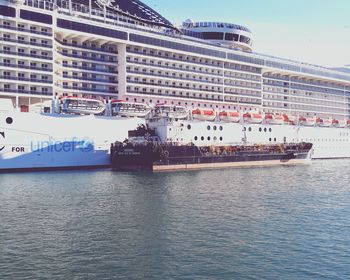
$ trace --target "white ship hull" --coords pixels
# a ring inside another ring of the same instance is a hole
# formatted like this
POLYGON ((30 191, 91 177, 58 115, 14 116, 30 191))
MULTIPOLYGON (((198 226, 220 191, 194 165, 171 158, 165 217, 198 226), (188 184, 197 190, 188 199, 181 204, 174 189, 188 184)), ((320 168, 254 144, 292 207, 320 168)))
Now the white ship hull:
POLYGON ((11 114, 0 114, 1 123, 0 128, 0 170, 40 169, 57 168, 103 167, 109 165, 109 161, 110 145, 117 140, 122 141, 127 138, 129 129, 135 127, 139 124, 145 121, 141 119, 131 118, 113 118, 90 116, 54 115, 46 115, 25 113, 13 113, 11 114), (5 123, 7 118, 12 118, 13 123, 9 124, 5 123))
MULTIPOLYGON (((116 141, 122 141, 127 138, 129 130, 133 129, 145 120, 134 118, 124 118, 89 116, 51 115, 24 113, 1 113, 0 118, 1 122, 0 131, 0 170, 36 169, 57 168, 73 168, 102 167, 110 165, 110 145, 116 141), (7 118, 12 118, 13 122, 9 124, 5 122, 7 118)), ((250 124, 192 121, 184 121, 183 127, 186 131, 183 141, 194 143, 198 145, 205 145, 219 143, 236 143, 244 141, 252 143, 312 142, 314 146, 313 159, 328 158, 339 158, 350 157, 350 129, 344 128, 311 127, 287 125, 250 124), (190 125, 191 129, 185 129, 190 125)))

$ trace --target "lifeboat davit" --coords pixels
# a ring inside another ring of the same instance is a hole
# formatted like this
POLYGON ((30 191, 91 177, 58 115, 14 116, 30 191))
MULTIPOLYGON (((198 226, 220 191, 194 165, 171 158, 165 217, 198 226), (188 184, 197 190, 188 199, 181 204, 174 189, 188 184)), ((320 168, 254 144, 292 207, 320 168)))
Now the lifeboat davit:
POLYGON ((262 123, 263 119, 262 114, 258 113, 246 113, 244 114, 243 115, 243 120, 248 123, 258 124, 262 123))
POLYGON ((215 120, 216 116, 215 111, 213 110, 196 109, 192 111, 192 115, 194 119, 198 120, 211 121, 215 120))
POLYGON ((142 103, 136 103, 120 100, 113 100, 112 99, 111 104, 112 115, 116 115, 128 117, 138 117, 143 118, 147 116, 151 110, 151 107, 146 104, 142 103))
POLYGON ((184 119, 188 117, 189 112, 187 108, 183 106, 178 106, 163 104, 157 104, 155 108, 156 110, 156 114, 160 115, 161 116, 166 116, 170 118, 184 119))
POLYGON ((221 121, 229 122, 233 122, 238 123, 240 120, 240 113, 236 111, 223 111, 219 113, 219 117, 221 121))
POLYGON ((81 97, 69 96, 70 97, 65 97, 61 98, 60 103, 61 110, 63 113, 72 114, 93 114, 95 115, 103 113, 105 109, 105 105, 103 101, 96 99, 85 98, 81 97))
POLYGON ((278 114, 273 114, 275 115, 268 113, 266 114, 265 115, 265 122, 269 124, 274 124, 279 125, 283 124, 284 120, 283 116, 278 114))

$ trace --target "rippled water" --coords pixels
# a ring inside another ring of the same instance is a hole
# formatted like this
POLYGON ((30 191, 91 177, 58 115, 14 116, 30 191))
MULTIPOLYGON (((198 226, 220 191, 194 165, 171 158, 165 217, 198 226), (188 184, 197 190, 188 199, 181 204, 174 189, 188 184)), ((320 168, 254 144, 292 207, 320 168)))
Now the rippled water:
POLYGON ((332 160, 328 161, 315 161, 309 166, 233 169, 209 171, 151 174, 141 173, 115 173, 107 170, 99 171, 47 172, 0 175, 0 279, 325 279, 350 279, 350 160, 332 160))

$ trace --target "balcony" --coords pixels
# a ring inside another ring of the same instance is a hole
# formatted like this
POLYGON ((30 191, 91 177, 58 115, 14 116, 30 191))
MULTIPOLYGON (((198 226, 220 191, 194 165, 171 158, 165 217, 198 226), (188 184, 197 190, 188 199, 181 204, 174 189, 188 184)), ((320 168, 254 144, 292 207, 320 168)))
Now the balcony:
POLYGON ((4 63, 0 62, 0 66, 15 68, 18 70, 26 69, 35 70, 43 71, 48 72, 52 72, 52 69, 44 68, 45 67, 30 66, 14 64, 8 63, 4 63))
POLYGON ((31 46, 36 46, 48 48, 52 48, 52 45, 39 43, 29 42, 28 41, 12 39, 0 37, 0 41, 10 42, 18 44, 30 45, 31 46))
POLYGON ((0 53, 13 55, 20 56, 28 57, 32 58, 36 58, 48 60, 52 60, 52 57, 40 55, 29 54, 25 53, 12 51, 8 51, 0 50, 0 53))

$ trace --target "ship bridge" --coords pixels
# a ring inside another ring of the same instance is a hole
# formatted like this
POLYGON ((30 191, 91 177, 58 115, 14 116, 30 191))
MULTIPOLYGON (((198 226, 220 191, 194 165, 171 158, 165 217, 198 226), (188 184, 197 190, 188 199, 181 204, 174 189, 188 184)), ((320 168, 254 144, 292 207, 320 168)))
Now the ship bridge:
POLYGON ((218 22, 193 22, 190 20, 186 20, 180 28, 184 34, 193 37, 209 41, 216 44, 235 49, 251 52, 252 50, 252 32, 247 28, 241 25, 234 24, 230 23, 218 22))

